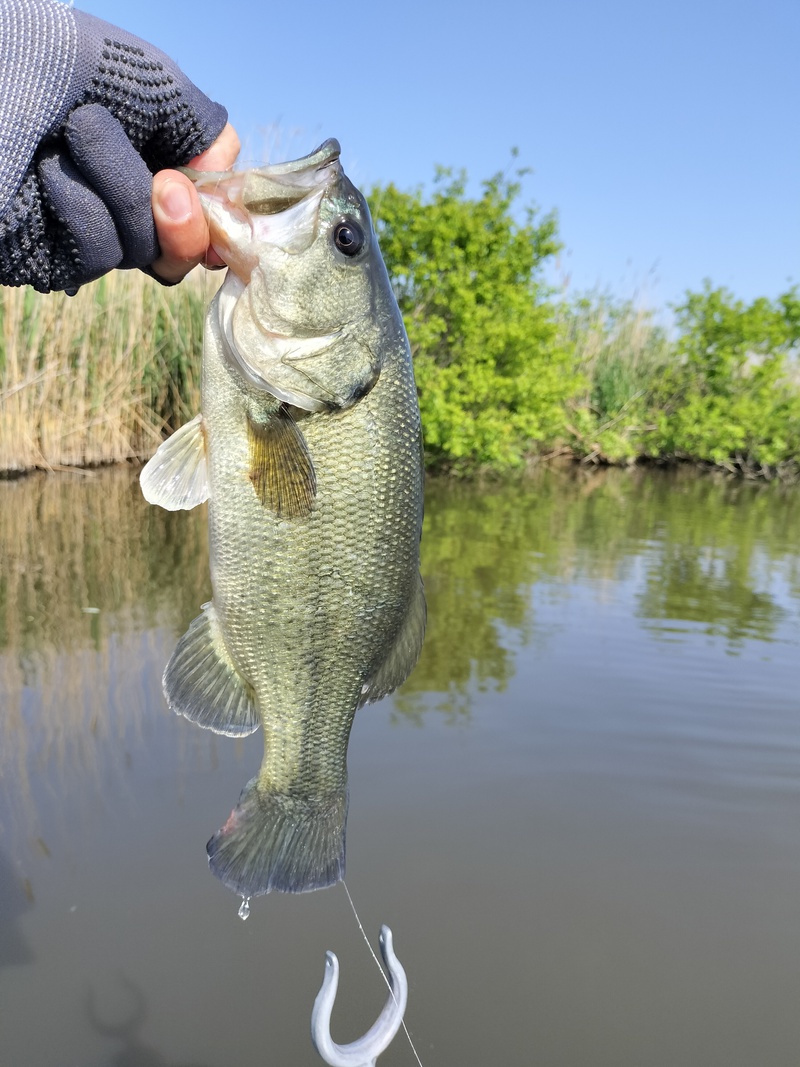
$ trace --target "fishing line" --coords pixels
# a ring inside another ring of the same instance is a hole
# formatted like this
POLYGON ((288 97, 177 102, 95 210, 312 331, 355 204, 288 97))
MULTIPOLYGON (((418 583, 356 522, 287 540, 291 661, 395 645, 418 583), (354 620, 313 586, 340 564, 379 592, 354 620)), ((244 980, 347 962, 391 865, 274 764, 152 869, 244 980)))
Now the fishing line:
MULTIPOLYGON (((351 908, 361 934, 378 969, 396 1005, 397 1001, 394 992, 382 966, 376 955, 362 924, 356 909, 348 887, 344 879, 340 880, 346 894, 351 908)), ((424 1067, 415 1047, 404 1019, 401 1019, 401 1025, 419 1067, 424 1067)))

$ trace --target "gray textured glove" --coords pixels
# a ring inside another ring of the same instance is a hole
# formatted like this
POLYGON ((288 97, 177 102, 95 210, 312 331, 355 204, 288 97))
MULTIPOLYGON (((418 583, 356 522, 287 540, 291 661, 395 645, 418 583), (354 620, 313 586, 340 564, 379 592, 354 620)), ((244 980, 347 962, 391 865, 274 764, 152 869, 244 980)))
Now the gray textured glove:
POLYGON ((152 172, 186 163, 214 142, 226 124, 228 113, 198 90, 166 55, 141 40, 98 19, 53 0, 0 0, 0 284, 12 285, 32 284, 38 291, 72 290, 116 267, 146 267, 160 255, 151 208, 152 172))

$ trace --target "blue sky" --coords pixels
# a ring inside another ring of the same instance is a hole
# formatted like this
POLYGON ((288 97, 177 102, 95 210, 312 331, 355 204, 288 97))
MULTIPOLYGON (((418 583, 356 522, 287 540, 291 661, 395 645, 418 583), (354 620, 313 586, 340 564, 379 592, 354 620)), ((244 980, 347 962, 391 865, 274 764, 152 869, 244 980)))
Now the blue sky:
POLYGON ((800 60, 800 2, 796 0, 700 0, 650 4, 625 0, 540 2, 451 0, 252 2, 248 0, 139 0, 123 9, 117 0, 79 0, 76 5, 144 37, 168 52, 206 92, 226 105, 253 161, 304 154, 329 135, 342 141, 345 168, 358 185, 392 181, 403 189, 430 183, 437 163, 464 169, 477 181, 508 165, 511 145, 534 173, 525 182, 526 197, 544 209, 556 208, 565 249, 557 268, 573 292, 599 286, 661 308, 709 277, 744 299, 775 296, 800 279, 800 60))

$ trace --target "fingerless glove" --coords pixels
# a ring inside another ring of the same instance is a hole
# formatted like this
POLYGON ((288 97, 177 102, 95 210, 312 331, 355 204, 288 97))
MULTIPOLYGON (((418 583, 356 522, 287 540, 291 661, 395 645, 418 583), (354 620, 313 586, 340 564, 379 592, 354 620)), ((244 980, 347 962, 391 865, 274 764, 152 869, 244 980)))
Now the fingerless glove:
POLYGON ((53 0, 0 0, 0 284, 29 284, 41 292, 75 289, 114 268, 146 267, 160 255, 151 208, 152 173, 186 163, 214 143, 227 121, 226 109, 206 97, 165 54, 145 42, 94 17, 53 0))

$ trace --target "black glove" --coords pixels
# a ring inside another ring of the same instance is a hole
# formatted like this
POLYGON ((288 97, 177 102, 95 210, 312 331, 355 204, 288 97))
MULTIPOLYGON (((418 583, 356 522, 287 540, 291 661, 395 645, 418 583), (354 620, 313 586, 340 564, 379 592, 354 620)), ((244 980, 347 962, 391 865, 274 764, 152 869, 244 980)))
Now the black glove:
POLYGON ((50 0, 0 0, 0 283, 11 285, 32 284, 38 291, 73 290, 116 267, 146 267, 160 255, 151 207, 152 172, 186 163, 214 143, 227 121, 226 109, 206 98, 166 55, 137 38, 94 17, 50 0))

